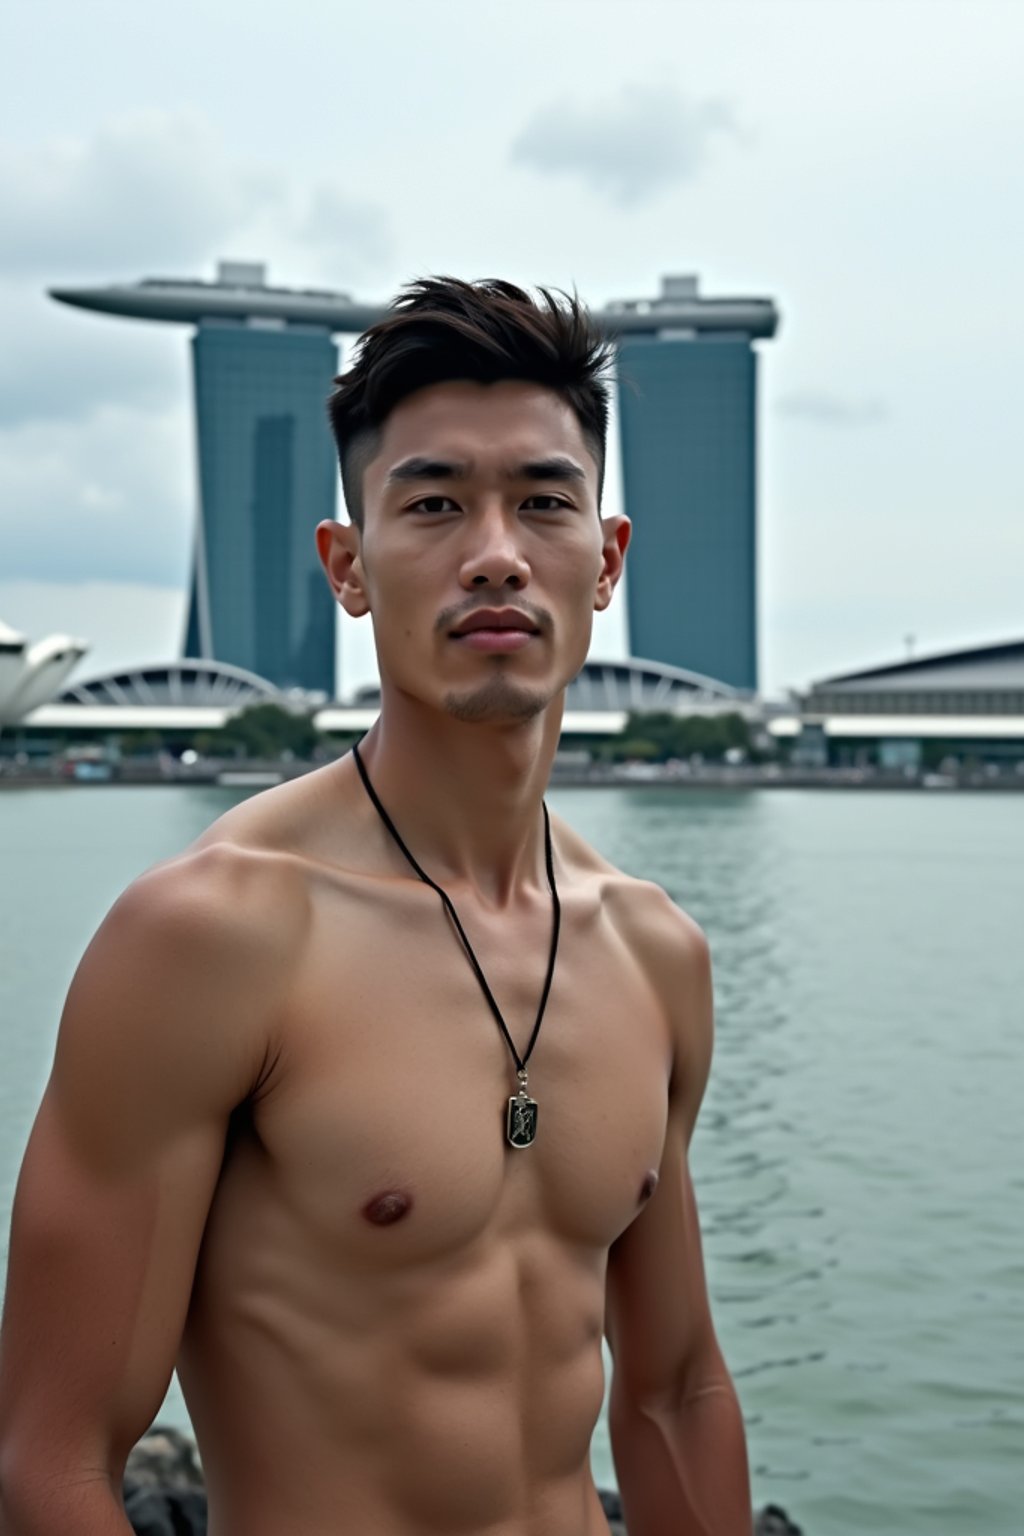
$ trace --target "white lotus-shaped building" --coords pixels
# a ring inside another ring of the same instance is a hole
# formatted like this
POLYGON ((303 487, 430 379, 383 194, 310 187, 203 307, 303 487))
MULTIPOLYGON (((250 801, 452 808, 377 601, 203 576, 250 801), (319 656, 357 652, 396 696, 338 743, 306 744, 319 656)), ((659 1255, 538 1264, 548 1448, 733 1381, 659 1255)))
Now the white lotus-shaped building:
POLYGON ((88 649, 86 642, 61 634, 53 635, 33 643, 0 621, 0 728, 18 722, 41 705, 47 703, 58 693, 69 674, 88 649))

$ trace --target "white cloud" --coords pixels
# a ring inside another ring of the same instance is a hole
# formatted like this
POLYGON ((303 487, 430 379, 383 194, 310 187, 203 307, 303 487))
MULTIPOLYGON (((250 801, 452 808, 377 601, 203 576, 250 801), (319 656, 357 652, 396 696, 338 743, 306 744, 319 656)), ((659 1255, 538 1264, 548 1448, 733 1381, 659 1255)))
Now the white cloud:
POLYGON ((705 164, 715 137, 739 137, 739 128, 730 104, 719 100, 691 101, 671 87, 650 88, 625 84, 615 100, 586 106, 562 105, 556 113, 546 108, 535 114, 513 142, 512 159, 547 174, 578 175, 594 191, 624 207, 650 200, 669 186, 693 180, 705 164))
POLYGON ((336 272, 352 273, 351 252, 358 257, 357 267, 374 267, 390 259, 394 247, 390 220, 384 208, 366 199, 351 197, 333 183, 322 182, 312 186, 304 196, 296 221, 298 238, 301 242, 314 245, 330 259, 336 272))
POLYGON ((0 431, 0 578, 48 580, 99 579, 181 584, 188 570, 194 502, 193 445, 185 398, 175 410, 157 413, 106 404, 81 421, 58 424, 32 421, 0 431))
POLYGON ((220 140, 200 113, 156 111, 120 117, 102 124, 91 137, 50 140, 27 153, 0 144, 0 206, 4 207, 5 233, 0 262, 7 273, 81 274, 110 269, 109 275, 133 274, 136 267, 157 264, 158 271, 202 259, 207 251, 229 236, 272 189, 260 178, 230 165, 220 140))
MULTIPOLYGON (((86 420, 104 407, 131 401, 135 410, 167 411, 177 405, 189 388, 187 340, 181 327, 140 325, 63 308, 46 295, 41 282, 31 288, 24 282, 0 282, 0 330, 5 340, 0 352, 0 431, 31 422, 49 422, 63 432, 65 423, 86 420)), ((10 452, 9 440, 2 445, 10 452)))
POLYGON ((25 150, 0 141, 0 206, 4 210, 5 236, 0 251, 0 270, 9 278, 31 278, 34 288, 64 279, 130 279, 143 275, 207 276, 217 255, 255 252, 267 259, 297 260, 308 277, 308 247, 329 248, 336 272, 375 268, 391 254, 392 232, 384 203, 346 193, 332 177, 297 175, 284 165, 233 156, 206 117, 195 111, 152 112, 115 117, 100 124, 90 136, 48 140, 25 150))

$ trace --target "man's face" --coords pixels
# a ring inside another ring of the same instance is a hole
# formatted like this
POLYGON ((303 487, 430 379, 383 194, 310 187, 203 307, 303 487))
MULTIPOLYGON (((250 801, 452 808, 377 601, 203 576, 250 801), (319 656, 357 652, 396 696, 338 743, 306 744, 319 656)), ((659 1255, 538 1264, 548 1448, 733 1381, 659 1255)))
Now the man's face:
POLYGON ((385 421, 378 451, 364 472, 364 527, 357 541, 353 572, 372 617, 382 681, 464 720, 528 719, 545 707, 579 671, 588 652, 594 611, 610 602, 629 531, 625 518, 600 520, 597 507, 598 469, 572 408, 553 391, 532 383, 505 381, 490 385, 458 380, 424 388, 404 400, 385 421))

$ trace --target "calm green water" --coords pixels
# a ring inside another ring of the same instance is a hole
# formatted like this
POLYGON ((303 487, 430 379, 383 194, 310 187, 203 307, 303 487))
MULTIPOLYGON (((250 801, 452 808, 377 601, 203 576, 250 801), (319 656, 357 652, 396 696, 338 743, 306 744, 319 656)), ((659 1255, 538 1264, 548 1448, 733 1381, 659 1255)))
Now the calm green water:
MULTIPOLYGON (((1024 1115, 1024 797, 772 792, 742 795, 652 790, 560 791, 551 802, 617 864, 660 881, 706 928, 715 958, 718 1023, 715 1065, 692 1154, 715 1317, 746 1413, 756 1502, 781 1502, 812 1536, 868 1530, 900 1536, 1018 1536, 1024 1523, 1024 1115)), ((4 1234, 17 1164, 47 1069, 60 1006, 76 960, 107 906, 140 869, 182 846, 239 796, 230 790, 94 788, 0 793, 0 1213, 4 1234)), ((597 1480, 612 1481, 603 1422, 593 1444, 597 1480)), ((181 1399, 172 1393, 166 1413, 182 1418, 181 1399)))

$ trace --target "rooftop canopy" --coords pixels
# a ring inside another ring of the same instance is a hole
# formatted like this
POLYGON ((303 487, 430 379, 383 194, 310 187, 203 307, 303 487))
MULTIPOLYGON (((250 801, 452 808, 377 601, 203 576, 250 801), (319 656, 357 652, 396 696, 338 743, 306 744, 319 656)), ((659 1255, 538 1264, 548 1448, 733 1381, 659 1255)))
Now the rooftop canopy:
MULTIPOLYGON (((123 317, 175 323, 192 323, 220 319, 275 326, 305 325, 347 334, 359 334, 385 315, 385 305, 360 301, 341 291, 284 288, 267 284, 264 264, 221 262, 215 282, 188 278, 150 278, 138 282, 49 290, 51 298, 72 306, 123 317)), ((771 300, 756 298, 705 299, 698 294, 696 277, 665 277, 661 294, 653 298, 617 301, 593 312, 597 323, 608 333, 706 332, 744 334, 752 339, 773 337, 778 325, 778 313, 771 300)))
POLYGON ((70 685, 58 696, 57 703, 73 705, 154 706, 191 706, 239 709, 249 704, 286 701, 287 697, 272 684, 258 675, 226 663, 203 659, 185 659, 177 661, 123 669, 70 685))
POLYGON ((995 688, 1024 689, 1024 639, 900 659, 884 665, 821 679, 813 685, 812 692, 854 690, 859 692, 916 689, 914 690, 961 688, 978 689, 995 688))

